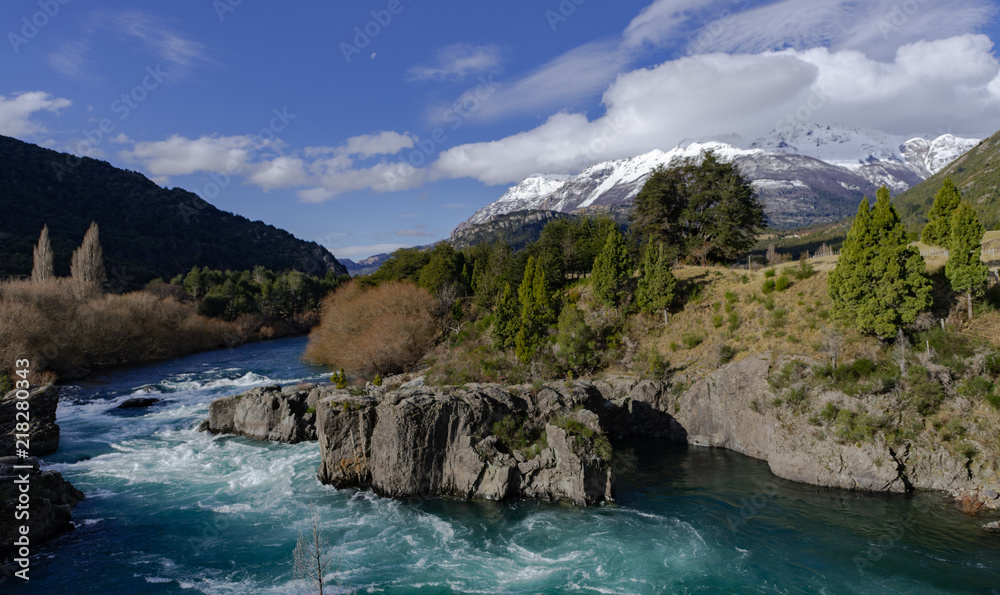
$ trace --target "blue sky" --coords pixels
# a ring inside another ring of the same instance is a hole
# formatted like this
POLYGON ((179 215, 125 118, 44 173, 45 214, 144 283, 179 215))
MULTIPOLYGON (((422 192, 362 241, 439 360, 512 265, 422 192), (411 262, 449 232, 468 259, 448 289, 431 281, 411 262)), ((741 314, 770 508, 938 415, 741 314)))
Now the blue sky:
POLYGON ((218 207, 269 223, 328 246, 338 257, 354 258, 444 239, 456 225, 530 173, 575 173, 594 162, 672 147, 685 138, 736 133, 752 139, 787 121, 868 126, 895 134, 987 136, 1000 128, 1000 66, 992 43, 998 38, 996 3, 982 0, 760 1, 742 0, 513 0, 493 2, 406 0, 253 2, 238 0, 181 0, 170 3, 64 0, 9 1, 0 10, 4 44, 0 51, 0 133, 52 148, 98 158, 141 172, 162 185, 193 191, 218 207))

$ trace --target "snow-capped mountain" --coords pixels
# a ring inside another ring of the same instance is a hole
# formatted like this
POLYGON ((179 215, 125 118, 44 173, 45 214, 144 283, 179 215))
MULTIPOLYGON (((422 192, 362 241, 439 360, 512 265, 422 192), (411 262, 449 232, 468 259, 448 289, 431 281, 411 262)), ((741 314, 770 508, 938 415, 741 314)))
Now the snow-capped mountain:
POLYGON ((722 159, 735 162, 757 187, 772 226, 789 227, 838 220, 853 213, 862 195, 873 196, 878 187, 886 184, 893 193, 901 192, 925 179, 977 144, 980 140, 960 138, 947 134, 933 139, 901 137, 858 127, 810 125, 774 132, 748 143, 735 135, 700 141, 685 141, 669 151, 656 150, 634 157, 594 164, 576 176, 542 174, 533 176, 510 188, 499 200, 484 207, 459 226, 457 230, 488 221, 492 217, 520 210, 550 210, 566 212, 599 205, 615 205, 629 202, 638 194, 652 170, 659 166, 669 166, 687 158, 699 158, 705 151, 712 150, 722 159))

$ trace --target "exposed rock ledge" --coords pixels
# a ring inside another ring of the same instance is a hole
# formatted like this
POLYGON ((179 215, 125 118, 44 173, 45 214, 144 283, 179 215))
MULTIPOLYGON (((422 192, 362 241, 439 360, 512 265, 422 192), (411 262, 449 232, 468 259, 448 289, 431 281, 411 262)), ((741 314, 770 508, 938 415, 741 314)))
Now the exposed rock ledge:
MULTIPOLYGON (((204 429, 288 442, 318 438, 321 452, 320 481, 331 485, 369 487, 387 496, 450 495, 466 498, 500 499, 517 496, 588 504, 612 499, 613 465, 598 443, 602 437, 653 437, 705 446, 726 448, 766 461, 778 477, 823 486, 899 493, 919 489, 995 495, 1000 491, 996 457, 982 456, 970 461, 944 448, 905 443, 896 448, 879 439, 861 444, 840 443, 806 422, 805 416, 769 404, 776 396, 766 380, 771 369, 784 364, 765 355, 754 355, 721 368, 683 392, 671 390, 669 383, 625 378, 551 383, 536 391, 527 386, 468 385, 459 387, 371 390, 371 394, 357 396, 330 386, 264 387, 213 402, 204 429), (533 449, 512 449, 493 433, 494 423, 506 418, 545 430, 533 449)), ((847 408, 849 398, 836 392, 818 396, 820 406, 828 401, 847 408)), ((996 507, 998 498, 980 497, 986 507, 996 507)))

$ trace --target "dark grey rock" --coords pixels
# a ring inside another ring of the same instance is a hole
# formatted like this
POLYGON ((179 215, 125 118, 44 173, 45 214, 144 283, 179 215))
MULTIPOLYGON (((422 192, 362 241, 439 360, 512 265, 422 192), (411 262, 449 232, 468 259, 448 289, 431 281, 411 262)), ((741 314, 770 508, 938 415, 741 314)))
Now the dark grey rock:
MULTIPOLYGON (((27 411, 30 422, 28 434, 28 454, 32 456, 40 456, 53 453, 58 449, 60 427, 55 423, 58 400, 58 388, 53 385, 30 388, 28 398, 24 400, 29 403, 27 411)), ((16 434, 23 433, 17 431, 17 423, 22 422, 24 416, 17 417, 19 412, 23 413, 25 410, 18 409, 16 403, 22 400, 16 398, 17 390, 9 392, 0 399, 0 456, 8 456, 16 454, 18 448, 16 434)))
POLYGON ((19 537, 21 524, 26 524, 32 548, 72 529, 72 509, 85 495, 75 488, 56 471, 40 471, 38 458, 24 458, 13 456, 0 457, 0 492, 4 497, 0 499, 0 559, 9 560, 15 557, 15 541, 19 537), (16 519, 21 491, 23 485, 29 486, 29 517, 25 519, 16 519), (30 469, 16 469, 15 466, 30 466, 30 469))
POLYGON ((126 400, 117 407, 119 409, 126 409, 143 408, 151 406, 161 401, 161 399, 156 398, 136 397, 126 400))

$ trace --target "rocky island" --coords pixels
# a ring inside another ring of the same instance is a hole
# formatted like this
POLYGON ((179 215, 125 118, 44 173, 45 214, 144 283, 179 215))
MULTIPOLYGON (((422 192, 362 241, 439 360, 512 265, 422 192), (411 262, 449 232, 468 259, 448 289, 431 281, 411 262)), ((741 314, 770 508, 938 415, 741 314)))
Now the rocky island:
MULTIPOLYGON (((322 457, 318 473, 319 481, 338 487, 370 488, 386 497, 448 496, 497 500, 519 497, 586 505, 613 500, 616 463, 611 438, 658 438, 702 446, 726 448, 767 462, 776 476, 815 485, 880 492, 944 491, 979 508, 997 508, 1000 483, 996 460, 991 457, 964 457, 921 437, 900 441, 839 439, 816 419, 779 402, 783 389, 774 387, 773 376, 798 359, 759 354, 726 365, 686 387, 682 382, 616 377, 506 387, 494 384, 470 384, 458 387, 372 387, 364 395, 327 385, 269 386, 213 401, 203 429, 287 442, 318 440, 322 457)), ((828 390, 812 397, 811 408, 879 407, 877 395, 863 399, 828 390)))

